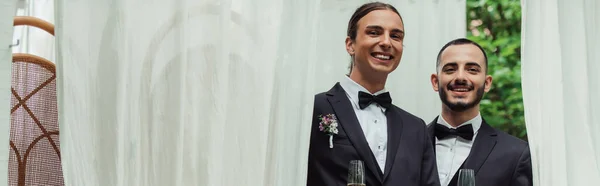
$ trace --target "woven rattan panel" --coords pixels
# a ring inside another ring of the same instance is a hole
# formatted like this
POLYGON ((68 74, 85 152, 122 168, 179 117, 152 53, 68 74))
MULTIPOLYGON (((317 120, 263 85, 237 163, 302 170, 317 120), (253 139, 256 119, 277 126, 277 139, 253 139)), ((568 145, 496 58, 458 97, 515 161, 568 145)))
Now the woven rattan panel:
POLYGON ((46 185, 59 186, 64 185, 60 158, 58 117, 56 89, 56 76, 53 68, 48 68, 48 66, 41 63, 33 63, 36 59, 20 58, 13 63, 12 70, 11 124, 10 135, 9 185, 28 186, 39 186, 46 185))

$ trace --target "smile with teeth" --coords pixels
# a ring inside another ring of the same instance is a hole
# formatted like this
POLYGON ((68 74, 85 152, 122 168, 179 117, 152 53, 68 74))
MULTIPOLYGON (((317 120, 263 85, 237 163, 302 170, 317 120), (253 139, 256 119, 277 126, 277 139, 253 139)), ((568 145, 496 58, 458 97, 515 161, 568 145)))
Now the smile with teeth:
POLYGON ((466 92, 471 91, 473 87, 466 85, 468 86, 464 86, 464 85, 462 86, 448 86, 448 88, 450 91, 457 92, 466 92))
POLYGON ((470 90, 466 88, 455 88, 457 89, 453 89, 453 91, 458 92, 467 92, 470 90))
POLYGON ((384 60, 388 60, 392 58, 393 57, 389 55, 379 54, 373 54, 372 56, 378 59, 384 60))

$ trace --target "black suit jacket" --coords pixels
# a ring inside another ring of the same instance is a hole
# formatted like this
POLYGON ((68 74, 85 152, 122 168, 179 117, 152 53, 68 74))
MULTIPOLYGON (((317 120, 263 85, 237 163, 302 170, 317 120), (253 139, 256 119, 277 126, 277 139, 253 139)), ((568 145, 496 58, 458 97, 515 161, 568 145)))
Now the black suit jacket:
POLYGON ((434 152, 427 132, 426 125, 423 120, 395 106, 390 107, 385 113, 388 123, 388 142, 387 154, 384 175, 380 169, 366 139, 352 107, 351 103, 342 87, 338 83, 328 92, 317 94, 315 98, 309 152, 307 179, 307 186, 346 186, 348 173, 349 161, 354 160, 363 160, 365 169, 366 186, 394 186, 398 185, 409 186, 435 186, 439 185, 434 152), (319 122, 318 115, 335 114, 338 120, 338 134, 333 137, 334 148, 329 148, 329 136, 323 132, 319 131, 319 122))
MULTIPOLYGON (((483 120, 482 124, 474 141, 471 151, 461 168, 468 169, 473 169, 475 173, 475 181, 476 185, 489 186, 532 186, 532 172, 530 154, 528 143, 504 132, 494 129, 483 120)), ((435 147, 435 133, 434 127, 437 122, 437 116, 428 126, 429 131, 432 143, 435 147)), ((448 186, 455 186, 457 183, 458 171, 448 186)))

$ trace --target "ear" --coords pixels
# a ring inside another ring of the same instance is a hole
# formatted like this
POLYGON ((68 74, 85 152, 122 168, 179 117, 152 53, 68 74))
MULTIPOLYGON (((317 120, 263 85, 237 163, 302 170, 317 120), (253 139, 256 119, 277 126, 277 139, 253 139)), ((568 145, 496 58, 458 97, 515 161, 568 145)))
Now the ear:
POLYGON ((439 85, 438 86, 439 82, 437 74, 432 74, 430 78, 430 79, 432 86, 433 90, 437 92, 439 91, 439 87, 438 89, 439 85))
POLYGON ((352 40, 348 35, 345 41, 346 45, 346 49, 349 55, 352 56, 355 54, 355 49, 354 51, 353 44, 354 44, 352 40))
POLYGON ((484 90, 486 93, 489 92, 490 88, 491 90, 492 82, 493 78, 489 75, 486 75, 485 82, 484 81, 485 85, 484 90))

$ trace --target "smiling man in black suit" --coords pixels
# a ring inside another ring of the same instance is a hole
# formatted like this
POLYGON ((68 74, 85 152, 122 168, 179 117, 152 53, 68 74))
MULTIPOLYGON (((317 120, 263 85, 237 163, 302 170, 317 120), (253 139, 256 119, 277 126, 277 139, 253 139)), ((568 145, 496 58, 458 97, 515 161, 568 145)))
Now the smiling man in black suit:
POLYGON ((375 2, 365 4, 357 9, 349 21, 346 42, 346 49, 352 60, 350 74, 344 77, 328 91, 315 95, 314 110, 310 141, 307 186, 346 186, 350 160, 363 160, 365 167, 364 177, 368 186, 439 186, 433 150, 424 121, 392 104, 389 92, 384 89, 388 75, 398 67, 402 55, 405 30, 401 16, 395 8, 388 4, 375 2))
POLYGON ((492 84, 492 77, 487 74, 488 61, 484 50, 476 43, 467 39, 461 38, 449 42, 438 53, 436 69, 436 74, 431 74, 431 81, 433 89, 438 92, 443 105, 441 115, 435 118, 428 126, 432 143, 434 144, 440 181, 443 186, 456 186, 459 169, 473 169, 475 173, 476 185, 493 186, 532 186, 532 172, 529 146, 526 142, 501 131, 492 128, 482 117, 479 110, 479 104, 485 92, 489 91, 492 84))

